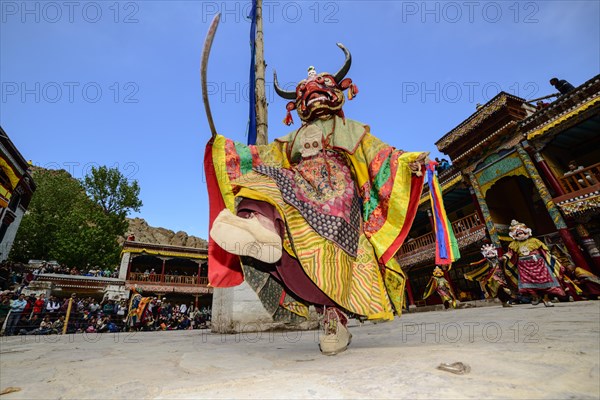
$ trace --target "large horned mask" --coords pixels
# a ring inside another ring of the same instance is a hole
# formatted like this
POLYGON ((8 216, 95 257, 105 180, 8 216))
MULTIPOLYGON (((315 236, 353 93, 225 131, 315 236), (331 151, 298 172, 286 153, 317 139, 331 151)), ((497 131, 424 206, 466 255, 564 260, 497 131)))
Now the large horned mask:
POLYGON ((306 123, 318 119, 325 119, 329 118, 333 115, 338 115, 343 117, 342 107, 345 101, 343 91, 349 89, 348 96, 350 100, 358 93, 357 87, 353 84, 351 79, 345 77, 351 66, 351 54, 341 43, 337 43, 338 47, 343 51, 346 57, 344 64, 340 70, 334 75, 327 73, 317 73, 313 67, 309 67, 307 79, 300 81, 297 86, 295 91, 286 91, 280 88, 277 78, 277 74, 274 72, 274 84, 276 92, 283 98, 291 100, 286 106, 287 114, 284 123, 289 126, 292 122, 291 111, 296 109, 300 119, 306 123))

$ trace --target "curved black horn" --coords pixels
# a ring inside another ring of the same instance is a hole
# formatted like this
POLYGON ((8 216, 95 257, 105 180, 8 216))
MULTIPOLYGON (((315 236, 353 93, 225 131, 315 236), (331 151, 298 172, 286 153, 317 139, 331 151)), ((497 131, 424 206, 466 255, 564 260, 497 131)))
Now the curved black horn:
POLYGON ((276 71, 274 71, 274 87, 277 94, 281 97, 285 99, 294 100, 296 99, 296 92, 294 91, 287 91, 280 88, 278 83, 276 71))
POLYGON ((344 53, 346 58, 344 64, 341 68, 334 76, 335 81, 339 84, 345 77, 349 70, 351 65, 352 59, 350 52, 346 49, 344 45, 340 43, 337 43, 337 45, 344 53))

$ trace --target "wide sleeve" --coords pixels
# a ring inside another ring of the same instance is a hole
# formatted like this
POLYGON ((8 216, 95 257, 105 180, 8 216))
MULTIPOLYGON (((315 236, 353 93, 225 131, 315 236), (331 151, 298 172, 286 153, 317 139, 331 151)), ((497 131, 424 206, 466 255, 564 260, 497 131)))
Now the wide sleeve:
POLYGON ((405 240, 415 217, 424 182, 424 174, 417 175, 411 172, 410 164, 424 157, 427 153, 419 152, 405 152, 387 145, 367 132, 363 137, 353 154, 349 156, 355 172, 363 203, 363 217, 365 234, 374 247, 377 256, 380 262, 385 264, 394 256, 405 240))
POLYGON ((437 282, 433 276, 432 276, 429 281, 425 289, 425 291, 422 298, 424 300, 431 296, 436 290, 437 288, 437 282))
MULTIPOLYGON (((244 175, 252 172, 254 167, 261 164, 273 164, 283 166, 289 165, 285 156, 285 144, 275 142, 271 144, 262 146, 246 145, 236 142, 218 134, 208 142, 205 150, 204 165, 209 201, 209 232, 219 213, 226 208, 235 214, 235 181, 244 175)), ((243 274, 239 257, 227 252, 215 243, 209 235, 208 242, 208 252, 209 268, 208 273, 209 285, 216 287, 229 287, 238 285, 243 282, 243 274)))

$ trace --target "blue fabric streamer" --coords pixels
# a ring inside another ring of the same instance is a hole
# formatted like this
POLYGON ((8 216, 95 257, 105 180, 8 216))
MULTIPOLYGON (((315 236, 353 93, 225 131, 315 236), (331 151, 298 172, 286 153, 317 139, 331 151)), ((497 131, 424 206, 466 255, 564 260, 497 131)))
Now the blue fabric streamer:
POLYGON ((251 52, 250 72, 249 83, 249 115, 248 138, 247 145, 255 145, 257 137, 256 116, 256 109, 255 105, 256 101, 255 97, 256 85, 255 73, 256 55, 256 0, 252 0, 252 6, 249 18, 251 18, 250 40, 251 52))

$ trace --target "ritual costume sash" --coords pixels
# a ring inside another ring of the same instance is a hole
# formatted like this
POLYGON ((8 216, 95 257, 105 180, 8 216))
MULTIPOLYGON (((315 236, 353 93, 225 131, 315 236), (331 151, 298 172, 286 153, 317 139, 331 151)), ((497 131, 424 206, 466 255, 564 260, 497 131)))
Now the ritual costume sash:
POLYGON ((431 161, 427 167, 427 174, 434 221, 434 228, 436 240, 436 256, 435 261, 436 265, 449 265, 460 258, 460 254, 458 244, 451 225, 446 213, 443 203, 442 196, 442 189, 439 183, 435 169, 437 162, 431 161))

